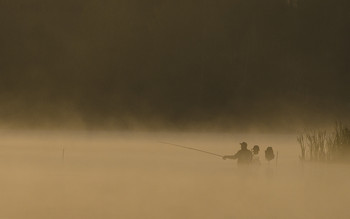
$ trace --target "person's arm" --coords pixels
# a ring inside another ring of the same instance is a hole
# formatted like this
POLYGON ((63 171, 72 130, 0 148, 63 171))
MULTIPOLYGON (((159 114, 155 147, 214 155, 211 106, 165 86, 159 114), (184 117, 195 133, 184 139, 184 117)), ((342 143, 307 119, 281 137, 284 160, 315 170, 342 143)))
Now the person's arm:
POLYGON ((238 153, 240 152, 238 152, 234 155, 227 155, 223 156, 223 159, 237 159, 238 157, 238 153))

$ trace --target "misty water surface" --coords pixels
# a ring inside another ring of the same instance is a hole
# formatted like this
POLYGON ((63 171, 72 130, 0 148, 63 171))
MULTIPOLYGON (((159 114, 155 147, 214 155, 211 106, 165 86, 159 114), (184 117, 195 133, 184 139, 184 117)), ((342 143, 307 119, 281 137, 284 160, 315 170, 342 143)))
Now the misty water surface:
POLYGON ((350 174, 346 165, 309 164, 302 166, 298 160, 298 147, 294 135, 252 134, 162 133, 63 133, 43 132, 9 133, 2 133, 0 168, 1 177, 0 218, 177 218, 349 218, 349 214, 347 204, 350 200, 350 191, 347 186, 350 174), (277 166, 275 160, 269 164, 261 157, 262 165, 258 168, 247 171, 237 168, 235 161, 228 160, 202 153, 160 144, 161 140, 198 148, 220 154, 231 154, 239 149, 239 143, 243 140, 248 142, 248 148, 259 143, 262 153, 266 146, 272 146, 279 154, 277 166))

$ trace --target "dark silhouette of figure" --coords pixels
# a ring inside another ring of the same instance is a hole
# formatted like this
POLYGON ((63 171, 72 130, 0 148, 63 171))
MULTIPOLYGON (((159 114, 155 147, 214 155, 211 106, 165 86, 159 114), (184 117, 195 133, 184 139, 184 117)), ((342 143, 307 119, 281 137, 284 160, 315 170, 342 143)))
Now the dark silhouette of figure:
POLYGON ((267 147, 267 149, 265 151, 265 157, 267 161, 272 161, 270 160, 274 159, 275 156, 273 151, 272 147, 267 147))
POLYGON ((259 154, 260 149, 258 145, 255 145, 252 150, 252 164, 256 165, 260 165, 261 164, 259 154))
POLYGON ((240 142, 241 148, 235 155, 227 155, 223 156, 223 159, 237 159, 237 164, 240 165, 246 165, 251 163, 252 161, 252 153, 251 151, 247 149, 247 144, 246 142, 242 142, 241 144, 240 142))

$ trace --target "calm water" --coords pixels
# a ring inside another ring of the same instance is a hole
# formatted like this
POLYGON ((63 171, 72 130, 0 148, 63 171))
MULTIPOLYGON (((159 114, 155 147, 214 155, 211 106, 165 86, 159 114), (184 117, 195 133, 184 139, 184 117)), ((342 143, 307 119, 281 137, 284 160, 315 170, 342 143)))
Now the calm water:
POLYGON ((347 204, 350 200, 350 191, 349 186, 350 174, 349 167, 345 165, 301 164, 298 159, 299 150, 295 135, 253 134, 160 133, 117 133, 67 132, 63 133, 51 132, 3 132, 0 153, 1 192, 0 201, 0 218, 138 218, 288 218, 350 218, 347 204), (262 156, 266 146, 272 146, 278 154, 278 163, 274 160, 269 164, 261 157, 262 165, 248 170, 238 168, 234 160, 223 160, 219 157, 159 143, 160 140, 209 151, 219 154, 231 154, 239 150, 239 142, 246 141, 250 148, 256 144, 260 145, 262 156))

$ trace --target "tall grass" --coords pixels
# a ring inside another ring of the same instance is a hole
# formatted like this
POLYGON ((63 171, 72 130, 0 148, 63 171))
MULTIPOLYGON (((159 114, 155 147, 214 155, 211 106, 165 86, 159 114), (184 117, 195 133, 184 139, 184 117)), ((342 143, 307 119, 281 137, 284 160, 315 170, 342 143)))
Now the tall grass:
POLYGON ((341 123, 337 122, 335 126, 333 131, 329 134, 323 130, 315 130, 302 133, 297 138, 301 150, 301 154, 300 159, 304 161, 306 160, 313 161, 331 161, 350 160, 350 130, 341 123))

